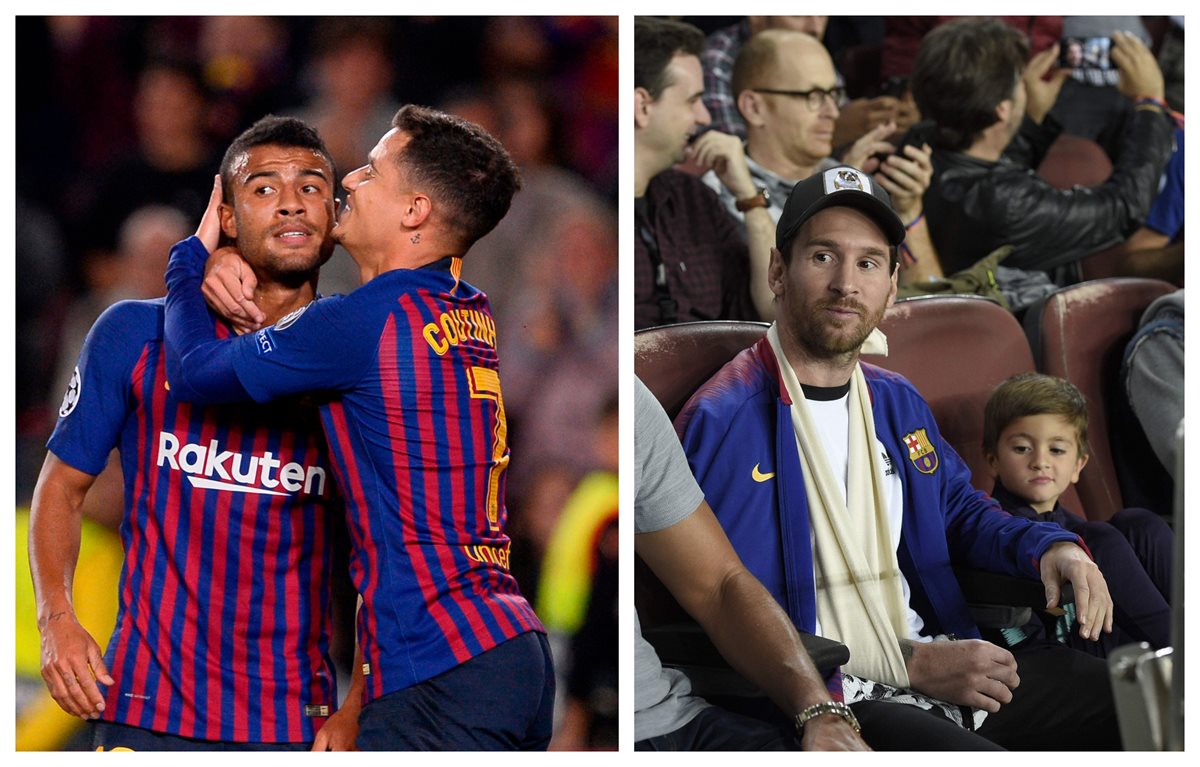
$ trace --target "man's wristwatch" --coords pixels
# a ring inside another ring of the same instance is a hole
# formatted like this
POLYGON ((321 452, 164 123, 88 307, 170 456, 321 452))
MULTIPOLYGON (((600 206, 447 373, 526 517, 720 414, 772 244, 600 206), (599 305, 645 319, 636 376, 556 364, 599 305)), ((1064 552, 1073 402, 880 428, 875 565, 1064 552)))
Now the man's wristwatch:
POLYGON ((827 701, 812 705, 794 716, 795 726, 798 732, 802 735, 804 726, 809 720, 822 715, 831 714, 844 718, 857 733, 861 733, 860 725, 851 708, 843 702, 827 701))
POLYGON ((756 194, 750 197, 736 200, 735 205, 736 209, 741 212, 745 212, 756 207, 769 208, 770 195, 766 187, 761 187, 756 194))

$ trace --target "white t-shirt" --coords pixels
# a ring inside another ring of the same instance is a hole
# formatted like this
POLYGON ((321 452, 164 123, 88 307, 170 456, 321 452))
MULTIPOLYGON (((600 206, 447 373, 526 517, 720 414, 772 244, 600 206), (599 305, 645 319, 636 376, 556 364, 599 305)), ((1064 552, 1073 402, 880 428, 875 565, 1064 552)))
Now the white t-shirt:
MULTIPOLYGON (((822 441, 822 445, 834 475, 841 479, 842 503, 846 500, 848 473, 848 439, 849 393, 848 389, 843 396, 834 400, 807 400, 803 403, 796 401, 796 405, 806 404, 822 441)), ((888 526, 894 550, 898 549, 901 537, 904 501, 899 471, 883 444, 876 437, 875 448, 882 457, 888 526)), ((930 641, 930 637, 923 637, 920 633, 924 626, 923 621, 910 605, 911 593, 907 580, 901 572, 900 577, 903 597, 907 612, 908 638, 917 641, 930 641)), ((818 619, 815 633, 821 634, 820 624, 818 619)))

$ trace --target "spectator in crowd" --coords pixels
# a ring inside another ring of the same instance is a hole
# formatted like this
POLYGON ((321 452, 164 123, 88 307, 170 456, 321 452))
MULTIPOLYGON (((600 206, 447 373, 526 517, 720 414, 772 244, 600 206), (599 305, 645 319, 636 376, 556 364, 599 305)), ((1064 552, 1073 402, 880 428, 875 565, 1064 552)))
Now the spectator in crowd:
POLYGON ((905 232, 884 191, 866 173, 847 167, 800 182, 791 194, 781 218, 769 273, 779 318, 759 342, 733 359, 693 395, 676 421, 694 475, 738 554, 801 629, 839 640, 850 648, 850 660, 843 668, 843 692, 860 717, 887 719, 898 703, 917 706, 924 719, 867 741, 874 747, 978 749, 993 743, 1006 748, 1119 748, 1107 667, 1101 660, 1057 644, 1023 645, 1011 652, 982 639, 950 567, 950 562, 1042 580, 1049 608, 1057 606, 1063 583, 1074 584, 1081 634, 1092 641, 1111 628, 1112 604, 1102 575, 1070 532, 1000 513, 996 503, 971 486, 968 468, 941 437, 928 405, 903 377, 859 361, 862 351, 887 348, 877 326, 897 293, 895 248, 905 232))
POLYGON ((1144 312, 1137 332, 1125 349, 1122 376, 1124 391, 1134 415, 1140 423, 1153 452, 1171 479, 1176 482, 1184 481, 1178 474, 1178 437, 1184 414, 1184 290, 1181 289, 1155 300, 1144 312))
POLYGON ((637 328, 700 319, 753 319, 756 315, 749 293, 749 285, 765 279, 773 223, 766 209, 752 204, 762 195, 749 172, 742 143, 735 135, 700 130, 711 122, 702 100, 703 80, 699 57, 704 39, 701 32, 690 24, 641 16, 635 20, 635 88, 634 185, 638 235, 635 244, 635 324, 637 328), (746 236, 700 179, 671 167, 686 160, 704 169, 711 168, 737 199, 746 205, 746 236))
MULTIPOLYGON (((755 35, 767 29, 786 29, 805 33, 819 41, 823 39, 828 21, 827 16, 748 16, 736 24, 716 31, 708 36, 702 58, 705 76, 705 104, 713 118, 713 129, 747 138, 747 128, 737 104, 738 92, 732 88, 733 67, 741 48, 755 35)), ((836 105, 841 110, 836 122, 833 143, 835 147, 847 146, 881 125, 895 122, 901 131, 914 121, 915 114, 910 107, 893 96, 885 95, 870 99, 862 98, 847 102, 843 90, 836 105)), ((840 73, 835 71, 836 85, 844 89, 844 81, 840 73)))
POLYGON ((655 650, 643 637, 639 618, 635 611, 635 750, 795 750, 797 738, 804 750, 866 750, 854 713, 830 694, 787 615, 742 563, 721 530, 692 475, 667 415, 641 380, 635 378, 635 550, 676 599, 694 617, 732 666, 761 688, 793 720, 800 733, 792 733, 792 720, 780 727, 713 706, 691 693, 690 680, 680 671, 663 667, 655 650))
POLYGON ((313 52, 309 74, 312 92, 306 104, 295 112, 296 116, 314 126, 328 141, 336 168, 348 170, 357 166, 375 144, 381 127, 388 124, 400 105, 391 94, 393 76, 390 47, 394 32, 387 19, 347 17, 331 17, 319 21, 312 34, 313 52))
POLYGON ((220 158, 213 153, 206 129, 208 97, 197 67, 191 62, 160 60, 149 63, 140 73, 134 105, 138 144, 135 151, 118 159, 88 183, 89 201, 80 219, 74 222, 77 252, 111 253, 117 243, 118 228, 136 210, 150 204, 168 205, 182 211, 192 226, 198 221, 206 206, 206 193, 220 158))
POLYGON ((199 63, 210 98, 208 125, 216 140, 231 140, 243 127, 264 115, 276 112, 297 100, 295 70, 299 64, 287 56, 292 47, 292 26, 280 17, 248 15, 201 16, 196 36, 194 56, 199 63))
MULTIPOLYGON (((306 104, 295 110, 296 116, 313 125, 326 139, 336 167, 342 173, 356 167, 375 144, 381 129, 388 124, 400 105, 390 92, 393 78, 390 46, 394 32, 389 20, 376 18, 334 17, 320 20, 312 32, 314 52, 308 75, 312 92, 306 104)), ((328 294, 349 293, 359 285, 358 269, 340 244, 321 274, 322 292, 328 294)), ((338 197, 344 199, 346 195, 339 185, 338 197)))
POLYGON ((1029 48, 1021 33, 998 20, 959 19, 935 28, 923 41, 914 66, 912 88, 921 113, 933 124, 913 129, 933 146, 934 180, 924 199, 931 237, 947 274, 967 267, 1002 245, 1015 246, 1004 266, 1048 271, 1123 241, 1146 216, 1172 148, 1172 122, 1166 113, 1161 72, 1147 48, 1134 35, 1116 34, 1111 54, 1120 69, 1120 90, 1137 104, 1110 180, 1094 188, 1057 190, 1031 172, 1061 129, 1048 115, 1069 70, 1056 70, 1057 44, 1028 59, 1029 48))
MULTIPOLYGON (((885 16, 885 31, 880 75, 883 80, 911 77, 918 51, 925 36, 935 28, 957 17, 924 15, 920 16, 885 16)), ((1063 18, 1058 16, 1001 16, 997 18, 1021 32, 1030 42, 1032 50, 1039 51, 1049 48, 1058 42, 1063 32, 1063 18)))
POLYGON ((617 747, 618 569, 618 500, 619 400, 615 393, 605 403, 597 419, 594 460, 598 468, 584 476, 565 504, 548 546, 537 592, 536 609, 548 632, 556 661, 562 710, 551 745, 553 750, 613 749, 617 747))
POLYGON ((1156 278, 1182 285, 1184 274, 1183 248, 1185 215, 1184 196, 1184 131, 1178 128, 1175 132, 1175 147, 1163 176, 1161 186, 1144 224, 1136 230, 1122 246, 1122 255, 1118 268, 1121 275, 1156 278))
MULTIPOLYGON (((1125 508, 1105 521, 1089 521, 1081 509, 1067 509, 1061 502, 1062 495, 1079 479, 1089 457, 1087 404, 1080 390, 1065 379, 1029 372, 1005 380, 992 392, 984 411, 983 450, 996 483, 992 495, 1008 513, 1033 520, 1052 522, 1080 536, 1110 586, 1114 607, 1114 631, 1095 642, 1084 640, 1070 630, 1072 605, 1057 630, 1061 641, 1074 648, 1104 657, 1116 647, 1145 640, 1156 650, 1170 645, 1170 587, 1174 535, 1160 516, 1145 508, 1125 508)), ((1029 637, 1029 627, 1001 630, 1011 647, 1029 637)))
POLYGON ((112 258, 96 256, 97 261, 87 268, 89 289, 68 308, 60 336, 56 381, 53 391, 60 393, 65 392, 85 337, 95 321, 105 309, 120 300, 153 298, 165 295, 164 273, 170 248, 193 231, 191 223, 181 211, 165 205, 149 205, 135 211, 121 226, 116 254, 112 258))
MULTIPOLYGON (((813 36, 792 30, 768 29, 752 37, 739 53, 733 71, 733 91, 747 130, 746 155, 751 175, 764 194, 753 202, 767 207, 776 223, 796 182, 841 164, 830 156, 833 149, 833 127, 839 113, 833 62, 823 45, 813 36)), ((888 122, 865 134, 846 155, 843 162, 863 170, 878 170, 874 177, 891 195, 895 209, 908 228, 903 250, 901 280, 906 283, 942 275, 922 215, 922 197, 933 173, 928 147, 907 146, 900 155, 884 138, 895 131, 895 124, 888 122)), ((744 216, 732 194, 710 170, 702 179, 716 192, 731 214, 741 221, 744 216)), ((773 295, 765 281, 751 289, 759 316, 767 320, 774 316, 773 295)))

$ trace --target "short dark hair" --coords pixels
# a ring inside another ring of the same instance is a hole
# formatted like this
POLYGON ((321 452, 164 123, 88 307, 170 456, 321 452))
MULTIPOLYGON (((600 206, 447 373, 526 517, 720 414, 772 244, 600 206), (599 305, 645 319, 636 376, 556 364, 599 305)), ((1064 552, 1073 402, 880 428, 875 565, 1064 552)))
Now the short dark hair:
POLYGON ((983 131, 997 121, 995 108, 1004 100, 1012 97, 1029 55, 1029 45, 1024 35, 1007 23, 996 19, 964 19, 952 20, 932 30, 923 39, 915 60, 911 81, 912 93, 922 116, 937 124, 933 142, 940 148, 959 152, 969 147, 983 131))
POLYGON ((634 36, 634 64, 635 88, 644 88, 656 100, 666 88, 671 85, 666 74, 667 67, 673 58, 680 53, 699 57, 703 51, 705 42, 704 34, 697 28, 689 24, 672 20, 652 17, 639 17, 635 19, 634 36))
POLYGON ((329 164, 333 176, 329 179, 331 190, 337 187, 337 174, 331 154, 316 129, 298 118, 272 115, 267 115, 259 120, 233 140, 224 154, 220 167, 223 196, 228 203, 232 198, 231 176, 233 164, 238 156, 258 146, 270 145, 308 149, 322 156, 329 164))
POLYGON ((1056 415, 1065 418, 1075 430, 1078 449, 1081 457, 1089 454, 1087 405, 1085 398, 1078 388, 1064 379, 1038 373, 1024 373, 1009 378, 996 387, 985 405, 983 444, 985 455, 996 455, 1000 436, 1009 425, 1020 418, 1037 415, 1056 415))
POLYGON ((514 195, 521 187, 520 172, 504 147, 481 127, 458 117, 427 107, 406 104, 394 115, 392 126, 407 135, 409 140, 399 159, 410 181, 423 184, 436 203, 448 207, 445 221, 459 233, 465 251, 492 230, 507 213, 514 195))

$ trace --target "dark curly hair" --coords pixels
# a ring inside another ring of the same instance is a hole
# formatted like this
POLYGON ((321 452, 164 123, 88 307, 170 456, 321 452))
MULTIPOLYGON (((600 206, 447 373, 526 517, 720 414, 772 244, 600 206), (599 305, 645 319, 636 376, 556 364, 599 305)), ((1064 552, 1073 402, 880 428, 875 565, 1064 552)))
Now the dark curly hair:
POLYGON ((498 141, 476 124, 440 111, 416 105, 407 105, 396 112, 391 126, 408 135, 409 141, 397 159, 412 182, 423 184, 434 202, 448 207, 446 221, 459 232, 464 251, 492 230, 507 213, 514 195, 521 187, 520 172, 508 153, 498 141))

